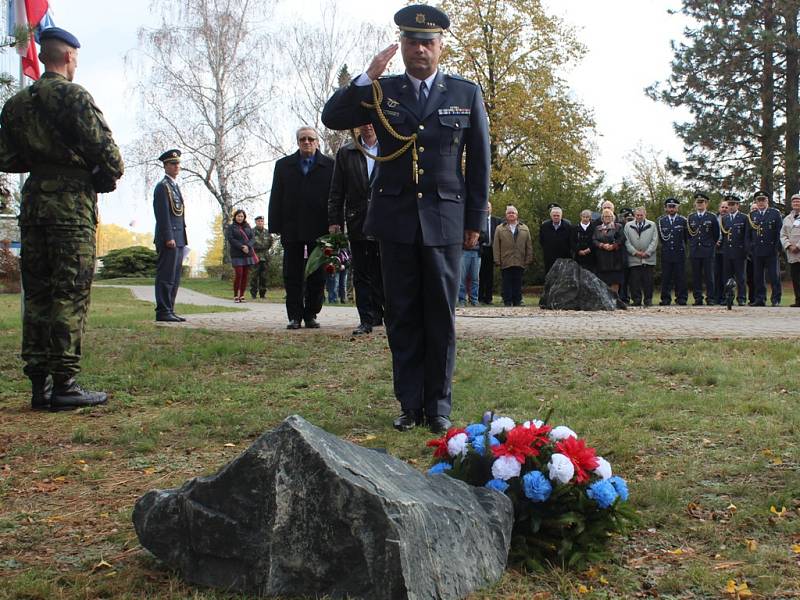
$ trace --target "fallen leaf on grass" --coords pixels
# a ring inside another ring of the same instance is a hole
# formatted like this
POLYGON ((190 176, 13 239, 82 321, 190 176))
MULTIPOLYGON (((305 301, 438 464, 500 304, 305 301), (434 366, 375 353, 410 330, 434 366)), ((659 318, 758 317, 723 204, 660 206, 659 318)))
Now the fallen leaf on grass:
POLYGON ((752 592, 750 591, 746 582, 739 584, 737 584, 735 580, 728 580, 727 584, 723 591, 726 594, 730 595, 736 599, 748 598, 752 596, 752 592))
POLYGON ((580 584, 577 589, 578 593, 582 595, 588 594, 590 590, 590 588, 586 588, 588 587, 583 584, 580 584))
POLYGON ((800 554, 800 544, 793 544, 792 547, 792 551, 796 554, 800 554))
POLYGON ((745 561, 729 561, 727 562, 723 562, 715 565, 713 570, 729 570, 735 567, 741 566, 745 561))
POLYGON ((670 554, 678 556, 685 554, 685 551, 681 548, 677 548, 677 549, 665 551, 669 554, 670 554))
POLYGON ((735 505, 731 504, 724 510, 719 510, 707 509, 696 503, 692 502, 687 505, 687 512, 692 517, 702 521, 718 521, 724 523, 728 522, 731 518, 733 514, 737 509, 735 505))
POLYGON ((749 552, 756 552, 756 551, 758 547, 758 543, 756 540, 752 539, 746 539, 745 541, 746 543, 746 547, 749 552))
POLYGON ((113 565, 109 563, 103 559, 102 559, 93 567, 92 572, 102 569, 109 569, 113 570, 114 569, 113 565))
POLYGON ((780 512, 773 504, 770 508, 770 513, 775 514, 778 518, 782 518, 787 515, 786 514, 787 512, 786 508, 782 506, 780 510, 780 512))
POLYGON ((231 448, 235 447, 235 444, 231 443, 226 443, 225 442, 224 447, 229 448, 231 448))

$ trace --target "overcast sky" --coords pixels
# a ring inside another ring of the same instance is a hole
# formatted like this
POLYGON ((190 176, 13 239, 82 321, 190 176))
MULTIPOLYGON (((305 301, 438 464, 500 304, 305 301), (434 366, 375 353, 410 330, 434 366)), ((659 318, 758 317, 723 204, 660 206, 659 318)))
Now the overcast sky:
MULTIPOLYGON (((670 40, 679 38, 685 23, 682 17, 669 15, 666 10, 679 7, 679 0, 543 0, 550 11, 576 27, 579 38, 589 50, 583 61, 566 76, 576 97, 593 111, 597 126, 596 167, 607 174, 607 184, 617 184, 628 172, 626 155, 642 143, 677 158, 682 157, 681 144, 673 133, 672 122, 686 115, 644 97, 643 89, 655 81, 665 79, 669 74, 670 40)), ((158 23, 150 8, 150 0, 125 0, 113 2, 94 0, 50 0, 55 24, 71 31, 80 39, 82 46, 76 80, 90 91, 107 118, 117 141, 122 147, 136 137, 136 112, 139 108, 131 91, 135 83, 125 69, 124 57, 137 46, 137 32, 140 27, 158 23)), ((117 192, 103 196, 100 202, 101 220, 141 231, 153 230, 152 190, 146 188, 141 174, 132 170, 124 176, 117 192)), ((197 187, 186 189, 188 198, 187 215, 190 245, 203 254, 216 208, 215 203, 197 187)), ((392 24, 392 14, 404 4, 399 0, 338 0, 340 12, 359 21, 370 20, 380 25, 392 24)), ((278 18, 292 20, 302 9, 302 17, 311 20, 319 13, 315 0, 284 0, 278 18)), ((287 132, 295 131, 296 123, 286 123, 287 132)), ((266 213, 266 201, 254 211, 266 213)))

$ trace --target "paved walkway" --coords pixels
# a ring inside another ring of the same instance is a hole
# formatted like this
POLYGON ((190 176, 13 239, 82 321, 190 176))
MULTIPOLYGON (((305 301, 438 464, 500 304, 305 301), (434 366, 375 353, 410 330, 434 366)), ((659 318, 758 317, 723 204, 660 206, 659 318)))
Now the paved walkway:
MULTIPOLYGON (((631 309, 612 312, 547 311, 532 307, 507 308, 503 307, 462 308, 457 310, 456 326, 459 337, 507 337, 576 339, 692 339, 745 338, 800 338, 800 308, 756 308, 736 307, 731 311, 718 307, 680 307, 674 306, 631 309)), ((240 304, 181 288, 176 299, 178 303, 208 306, 225 306, 245 309, 235 312, 188 315, 186 324, 161 324, 168 327, 202 328, 225 331, 280 331, 290 335, 303 335, 306 330, 290 331, 285 330, 287 320, 284 305, 260 300, 240 304)), ((356 308, 325 305, 318 318, 322 326, 318 332, 347 336, 358 322, 356 308)), ((130 288, 137 299, 154 302, 153 286, 114 286, 130 288)))

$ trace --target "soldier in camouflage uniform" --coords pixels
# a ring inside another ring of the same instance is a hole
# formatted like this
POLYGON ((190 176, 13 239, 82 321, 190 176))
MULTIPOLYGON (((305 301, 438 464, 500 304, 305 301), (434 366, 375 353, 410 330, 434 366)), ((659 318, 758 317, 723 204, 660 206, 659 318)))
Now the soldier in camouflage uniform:
POLYGON ((81 346, 95 262, 95 230, 97 222, 97 192, 111 192, 123 171, 123 161, 102 114, 87 91, 73 82, 80 42, 72 35, 58 27, 42 31, 40 59, 46 66, 41 79, 8 100, 0 115, 0 170, 8 172, 31 172, 22 190, 20 222, 21 234, 21 266, 24 297, 22 352, 25 374, 32 380, 32 409, 66 410, 106 403, 106 393, 83 390, 74 380, 80 369, 81 346))
POLYGON ((251 297, 255 299, 257 292, 261 298, 265 298, 268 284, 269 260, 269 252, 273 244, 272 236, 264 226, 264 216, 258 216, 255 220, 255 227, 253 230, 253 248, 260 261, 251 268, 251 282, 250 289, 251 297))

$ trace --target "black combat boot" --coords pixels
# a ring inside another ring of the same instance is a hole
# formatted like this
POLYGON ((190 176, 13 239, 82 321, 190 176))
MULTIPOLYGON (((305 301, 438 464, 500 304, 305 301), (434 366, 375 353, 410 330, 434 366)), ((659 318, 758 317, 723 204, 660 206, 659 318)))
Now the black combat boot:
POLYGON ((107 394, 103 392, 87 391, 80 387, 73 377, 65 378, 56 376, 54 379, 54 388, 50 404, 50 410, 54 412, 59 411, 71 410, 103 404, 107 402, 107 394))
POLYGON ((48 410, 50 407, 53 389, 53 381, 52 376, 43 374, 36 374, 30 376, 32 386, 31 405, 32 410, 37 411, 48 410))

